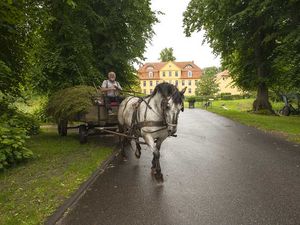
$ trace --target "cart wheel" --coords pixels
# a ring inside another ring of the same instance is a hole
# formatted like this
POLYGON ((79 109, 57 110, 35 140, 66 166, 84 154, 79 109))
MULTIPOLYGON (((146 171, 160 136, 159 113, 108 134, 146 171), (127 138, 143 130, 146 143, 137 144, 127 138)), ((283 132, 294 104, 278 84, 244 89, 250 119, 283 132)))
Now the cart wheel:
POLYGON ((62 120, 58 122, 58 134, 61 136, 67 136, 67 127, 68 121, 64 120, 62 120))
POLYGON ((79 128, 79 140, 81 144, 87 143, 87 129, 86 125, 80 125, 79 128))
POLYGON ((287 116, 289 116, 291 111, 289 106, 284 106, 282 110, 282 115, 287 116))

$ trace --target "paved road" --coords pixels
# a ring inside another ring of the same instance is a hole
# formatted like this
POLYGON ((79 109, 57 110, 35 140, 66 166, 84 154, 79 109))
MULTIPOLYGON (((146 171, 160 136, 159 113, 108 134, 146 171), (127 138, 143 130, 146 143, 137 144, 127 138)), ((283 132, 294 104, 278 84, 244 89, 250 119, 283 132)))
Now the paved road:
POLYGON ((152 153, 148 150, 142 151, 142 156, 140 160, 136 159, 131 152, 127 162, 117 158, 109 167, 96 181, 68 214, 58 223, 72 225, 92 225, 96 224, 119 225, 141 225, 146 224, 167 225, 204 224, 229 225, 242 224, 283 225, 300 224, 300 147, 254 129, 238 124, 227 119, 202 110, 186 110, 180 117, 178 133, 178 137, 169 139, 162 145, 161 154, 161 164, 165 180, 164 184, 158 184, 151 178, 150 171, 152 153))

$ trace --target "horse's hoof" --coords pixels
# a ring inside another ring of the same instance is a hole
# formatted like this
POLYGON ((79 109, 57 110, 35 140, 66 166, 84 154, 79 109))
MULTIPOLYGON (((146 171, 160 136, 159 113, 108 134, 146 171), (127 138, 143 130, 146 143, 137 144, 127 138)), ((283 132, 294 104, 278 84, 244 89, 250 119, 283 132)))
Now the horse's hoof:
POLYGON ((154 175, 156 174, 156 170, 155 167, 151 167, 151 174, 154 175))
POLYGON ((155 176, 156 181, 160 183, 164 182, 163 175, 162 173, 156 173, 155 176))

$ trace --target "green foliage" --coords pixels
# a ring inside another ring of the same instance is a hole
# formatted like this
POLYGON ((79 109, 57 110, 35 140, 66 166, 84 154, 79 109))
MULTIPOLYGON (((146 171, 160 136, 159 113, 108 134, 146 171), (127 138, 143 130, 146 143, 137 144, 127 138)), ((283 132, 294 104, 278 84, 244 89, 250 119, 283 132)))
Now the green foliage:
POLYGON ((8 167, 24 160, 31 158, 33 154, 30 150, 25 147, 25 140, 28 138, 26 129, 20 126, 18 119, 16 117, 10 118, 6 116, 1 116, 0 121, 0 170, 6 167, 8 167))
POLYGON ((116 72, 118 79, 123 86, 136 81, 135 71, 133 64, 143 59, 146 43, 153 35, 152 25, 157 21, 155 14, 151 10, 149 1, 145 0, 117 1, 103 0, 80 0, 66 5, 64 1, 58 0, 46 1, 44 9, 48 12, 48 24, 43 34, 45 45, 39 54, 41 59, 41 72, 36 75, 36 86, 44 93, 46 89, 49 93, 68 87, 79 85, 89 85, 98 84, 106 78, 107 72, 112 70, 116 72))
POLYGON ((38 120, 32 115, 27 113, 19 112, 18 112, 10 119, 13 120, 14 127, 19 127, 25 129, 26 133, 26 135, 35 135, 39 133, 40 127, 38 120))
POLYGON ((204 75, 207 76, 214 77, 217 73, 221 72, 220 68, 218 68, 214 66, 212 67, 207 67, 202 69, 204 70, 202 70, 204 75))
POLYGON ((199 96, 207 96, 216 94, 219 90, 218 84, 216 82, 216 77, 212 75, 209 73, 204 73, 199 81, 198 81, 196 89, 196 95, 199 96))
POLYGON ((1 20, 0 25, 0 87, 1 92, 9 93, 15 95, 19 95, 19 85, 25 81, 21 73, 24 62, 23 59, 25 57, 25 53, 23 44, 25 43, 25 30, 21 28, 24 24, 24 4, 20 2, 16 2, 13 4, 11 4, 7 1, 0 1, 0 16, 1 20))
POLYGON ((268 108, 268 87, 283 89, 299 88, 299 51, 300 47, 299 34, 299 15, 298 10, 300 5, 299 1, 270 0, 254 1, 237 1, 223 0, 219 1, 209 0, 192 0, 184 14, 184 22, 185 32, 188 36, 195 31, 205 30, 206 41, 211 45, 215 53, 220 54, 223 61, 222 63, 224 67, 229 69, 235 83, 245 90, 258 90, 257 98, 258 108, 268 108))
POLYGON ((187 96, 186 98, 185 96, 185 101, 190 102, 196 102, 197 101, 197 97, 195 96, 187 96))
POLYGON ((174 55, 173 54, 173 48, 164 48, 162 51, 161 49, 159 61, 160 59, 162 62, 175 61, 176 59, 174 55))
POLYGON ((87 86, 81 85, 82 86, 77 86, 64 89, 57 92, 52 95, 49 100, 47 107, 47 111, 48 115, 53 117, 56 121, 63 120, 73 120, 79 114, 88 112, 88 110, 93 104, 93 99, 97 94, 94 87, 87 86))
POLYGON ((14 98, 10 98, 2 95, 0 99, 0 162, 0 169, 5 168, 32 157, 32 152, 25 147, 25 142, 29 135, 37 134, 39 131, 39 125, 37 121, 29 114, 18 111, 16 107, 11 103, 14 98))

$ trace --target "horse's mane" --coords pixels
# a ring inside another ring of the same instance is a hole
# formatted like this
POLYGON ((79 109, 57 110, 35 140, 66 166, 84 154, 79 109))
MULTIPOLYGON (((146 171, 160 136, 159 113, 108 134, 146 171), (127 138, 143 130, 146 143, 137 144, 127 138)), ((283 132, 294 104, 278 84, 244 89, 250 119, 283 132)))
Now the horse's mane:
POLYGON ((151 95, 152 96, 153 96, 157 93, 160 93, 164 98, 171 97, 172 97, 173 102, 176 104, 182 104, 183 102, 183 96, 177 88, 177 87, 173 85, 166 82, 165 82, 158 84, 155 88, 151 95))

